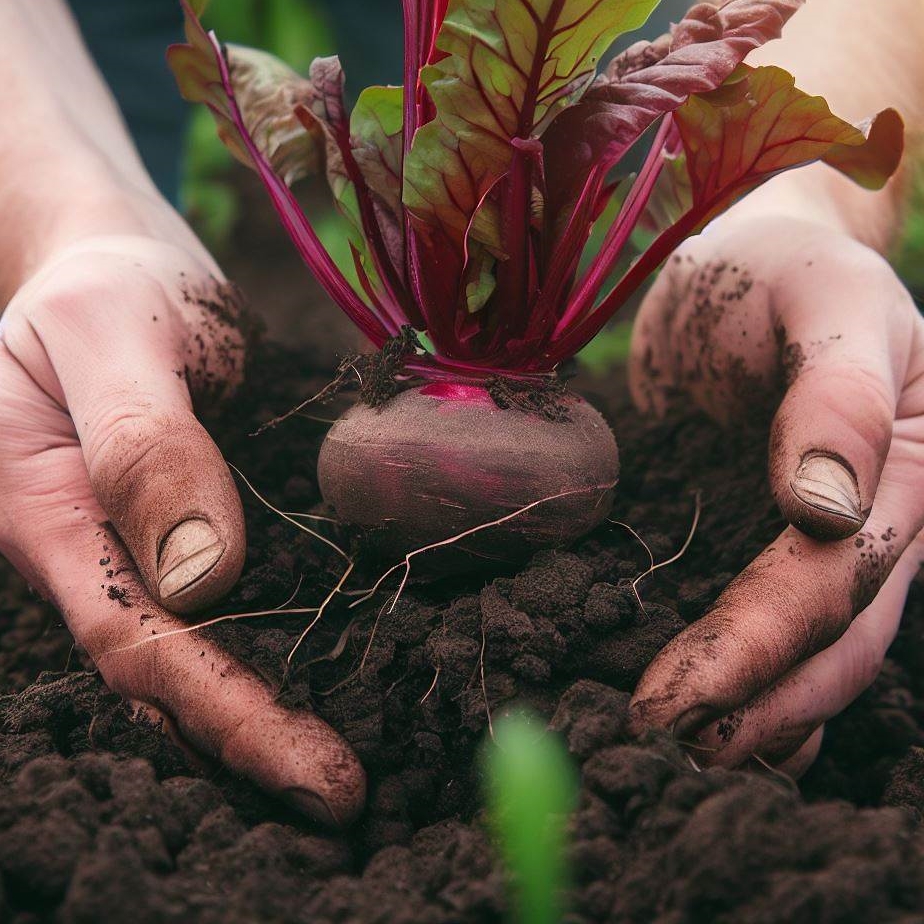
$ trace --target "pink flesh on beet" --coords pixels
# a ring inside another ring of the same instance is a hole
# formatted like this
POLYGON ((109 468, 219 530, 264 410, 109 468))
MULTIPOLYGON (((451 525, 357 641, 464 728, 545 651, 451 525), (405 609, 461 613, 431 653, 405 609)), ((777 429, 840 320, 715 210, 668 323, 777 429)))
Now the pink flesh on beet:
POLYGON ((460 383, 446 382, 434 382, 420 388, 420 394, 424 396, 434 398, 441 401, 449 401, 473 403, 485 403, 494 404, 486 388, 478 386, 460 383))

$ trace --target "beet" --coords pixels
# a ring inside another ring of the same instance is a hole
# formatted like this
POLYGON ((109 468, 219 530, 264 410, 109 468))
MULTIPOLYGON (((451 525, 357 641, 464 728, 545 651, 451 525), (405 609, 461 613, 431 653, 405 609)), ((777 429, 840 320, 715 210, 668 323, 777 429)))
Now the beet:
POLYGON ((343 522, 367 528, 376 547, 386 556, 402 558, 406 553, 513 514, 533 502, 545 501, 495 526, 477 531, 453 544, 453 560, 473 562, 474 558, 513 563, 539 548, 566 545, 601 524, 611 510, 619 466, 616 439, 602 416, 584 400, 567 392, 560 402, 564 412, 560 420, 510 407, 502 410, 483 387, 440 383, 403 391, 378 409, 356 404, 332 426, 321 449, 317 473, 322 494, 343 522))

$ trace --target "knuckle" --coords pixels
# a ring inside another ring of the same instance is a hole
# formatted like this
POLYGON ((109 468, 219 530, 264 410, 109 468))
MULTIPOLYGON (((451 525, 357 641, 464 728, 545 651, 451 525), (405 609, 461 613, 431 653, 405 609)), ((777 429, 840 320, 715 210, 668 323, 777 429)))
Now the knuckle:
POLYGON ((830 645, 849 626, 849 619, 831 599, 830 589, 817 582, 802 580, 785 570, 773 567, 773 558, 763 561, 759 558, 736 579, 719 599, 717 606, 728 625, 724 632, 727 660, 738 665, 748 687, 761 690, 807 656, 830 645))
POLYGON ((856 397, 862 400, 865 407, 883 417, 891 418, 893 414, 894 395, 892 385, 862 361, 853 360, 846 363, 844 369, 838 374, 842 381, 838 383, 840 388, 853 391, 856 397))
POLYGON ((179 429, 163 418, 154 415, 155 400, 136 394, 128 395, 120 394, 111 411, 101 413, 88 427, 83 440, 91 482, 95 490, 108 496, 132 492, 145 481, 152 465, 179 439, 179 429))
POLYGON ((219 401, 229 396, 242 381, 246 347, 245 330, 250 323, 247 305, 241 292, 235 284, 211 278, 199 286, 183 288, 181 310, 186 319, 188 331, 184 355, 187 377, 194 391, 219 401))
POLYGON ((892 382, 886 381, 878 371, 859 359, 845 359, 834 366, 820 365, 805 369, 794 387, 796 391, 810 392, 813 403, 822 406, 865 439, 870 446, 877 448, 890 440, 895 417, 896 399, 892 382))
POLYGON ((147 642, 148 636, 138 640, 133 632, 126 632, 119 627, 119 621, 116 614, 111 618, 103 618, 92 620, 82 629, 78 641, 92 658, 109 688, 124 698, 140 698, 155 705, 162 702, 164 680, 170 676, 170 668, 166 661, 166 645, 156 641, 147 642))
POLYGON ((82 260, 75 257, 56 266, 53 273, 40 281, 25 305, 23 314, 40 330, 50 325, 79 326, 110 311, 117 311, 121 315, 130 304, 149 303, 152 297, 157 297, 159 290, 154 280, 142 273, 132 273, 121 262, 101 259, 82 260))
POLYGON ((39 296, 32 301, 24 313, 30 322, 39 328, 49 325, 69 324, 91 313, 95 307, 105 303, 111 296, 111 287, 109 283, 98 280, 77 279, 79 280, 57 280, 43 288, 39 296))
MULTIPOLYGON (((124 696, 132 693, 132 676, 133 652, 119 650, 124 644, 124 638, 117 621, 109 618, 97 618, 85 621, 66 619, 67 623, 79 626, 76 636, 76 641, 87 653, 97 666, 108 686, 114 691, 124 696)), ((65 603, 65 617, 67 615, 65 603)))
POLYGON ((883 668, 885 654, 882 644, 873 631, 864 623, 856 621, 850 636, 851 642, 847 649, 847 675, 853 688, 859 692, 866 689, 874 683, 883 668))

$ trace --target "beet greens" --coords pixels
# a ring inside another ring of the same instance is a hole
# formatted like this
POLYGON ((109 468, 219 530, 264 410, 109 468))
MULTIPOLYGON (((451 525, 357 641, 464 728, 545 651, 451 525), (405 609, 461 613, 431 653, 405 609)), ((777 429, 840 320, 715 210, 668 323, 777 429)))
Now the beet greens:
POLYGON ((480 379, 494 375, 527 377, 549 373, 587 344, 677 245, 746 193, 781 171, 821 159, 868 188, 880 188, 899 165, 904 131, 899 114, 889 109, 859 127, 833 116, 824 100, 799 91, 787 71, 743 64, 747 53, 777 36, 804 0, 720 0, 696 4, 668 36, 630 46, 597 75, 597 63, 618 37, 642 25, 660 0, 405 0, 405 87, 367 87, 350 115, 345 111, 343 74, 337 57, 316 60, 305 78, 264 52, 221 44, 199 24, 200 2, 185 2, 187 43, 167 52, 183 95, 212 109, 221 137, 237 158, 257 171, 298 250, 328 294, 378 348, 411 325, 423 346, 405 365, 409 372, 433 379, 480 379), (352 227, 351 247, 359 286, 354 288, 324 249, 289 186, 311 174, 325 174, 338 206, 352 227), (635 225, 664 215, 654 241, 620 277, 613 278, 635 225), (592 228, 622 185, 629 189, 597 252, 586 255, 592 228), (620 161, 651 132, 654 140, 634 181, 617 178, 620 161))

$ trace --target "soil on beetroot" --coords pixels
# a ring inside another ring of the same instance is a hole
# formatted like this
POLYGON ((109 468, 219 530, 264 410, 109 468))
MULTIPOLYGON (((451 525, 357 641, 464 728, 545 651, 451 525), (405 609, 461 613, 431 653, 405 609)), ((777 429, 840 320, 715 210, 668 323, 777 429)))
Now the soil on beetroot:
MULTIPOLYGON (((379 615, 385 596, 355 611, 333 605, 302 647, 281 694, 293 707, 313 708, 350 740, 370 775, 369 807, 353 831, 332 836, 223 770, 195 767, 155 728, 137 724, 73 645, 57 614, 33 598, 7 565, 0 568, 0 922, 275 922, 425 924, 503 921, 507 911, 505 886, 481 812, 478 754, 491 715, 526 706, 548 719, 582 769, 581 804, 573 819, 575 881, 568 922, 862 922, 924 921, 924 586, 914 585, 902 629, 879 680, 846 714, 829 724, 821 757, 797 792, 777 777, 752 772, 694 771, 682 749, 664 735, 637 743, 624 733, 625 710, 634 684, 658 648, 706 609, 725 585, 782 526, 765 486, 765 429, 721 431, 700 417, 685 414, 659 424, 644 423, 629 409, 620 384, 583 389, 615 424, 624 464, 614 517, 633 526, 660 560, 674 553, 689 531, 696 491, 701 492, 702 518, 687 555, 640 585, 646 608, 641 613, 628 584, 647 564, 647 554, 624 528, 609 525, 570 550, 537 554, 518 571, 409 588, 392 613, 379 615)), ((321 345, 296 352, 262 346, 240 399, 211 426, 226 454, 280 509, 310 511, 319 505, 314 465, 325 424, 299 416, 255 438, 247 434, 326 384, 337 358, 321 345)), ((339 577, 340 559, 245 495, 249 542, 246 574, 221 613, 316 604, 339 577)), ((271 684, 281 685, 286 655, 305 622, 283 615, 209 629, 271 684)), ((312 417, 332 417, 335 406, 307 408, 312 417)))

